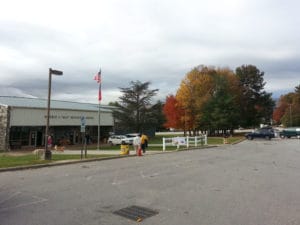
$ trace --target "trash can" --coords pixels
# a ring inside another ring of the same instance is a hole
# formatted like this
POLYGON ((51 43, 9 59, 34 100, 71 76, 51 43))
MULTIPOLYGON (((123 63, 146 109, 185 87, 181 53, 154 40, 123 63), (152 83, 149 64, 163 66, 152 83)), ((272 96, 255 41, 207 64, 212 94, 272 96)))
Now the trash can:
POLYGON ((223 139, 223 144, 228 144, 229 142, 228 141, 228 137, 230 137, 226 134, 224 134, 223 139))
POLYGON ((121 149, 120 154, 121 155, 129 155, 129 145, 127 144, 124 143, 126 142, 122 142, 120 146, 120 151, 121 149))

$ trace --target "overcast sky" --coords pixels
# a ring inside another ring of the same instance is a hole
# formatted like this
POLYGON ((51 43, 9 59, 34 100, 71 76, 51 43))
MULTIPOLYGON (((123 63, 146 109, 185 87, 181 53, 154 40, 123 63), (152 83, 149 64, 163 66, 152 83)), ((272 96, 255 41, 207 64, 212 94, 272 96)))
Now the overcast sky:
POLYGON ((0 14, 0 95, 47 98, 48 72, 49 67, 64 71, 63 76, 52 76, 52 99, 97 103, 97 83, 92 79, 101 66, 102 73, 102 86, 103 104, 117 100, 120 95, 119 87, 129 87, 130 81, 151 81, 151 89, 159 89, 158 98, 162 100, 169 94, 175 94, 184 75, 198 65, 209 65, 219 67, 228 67, 233 70, 244 64, 252 64, 265 73, 266 91, 272 92, 274 97, 293 91, 296 86, 300 84, 300 2, 296 0, 130 0, 86 0, 82 1, 50 0, 11 0, 1 1, 0 14))

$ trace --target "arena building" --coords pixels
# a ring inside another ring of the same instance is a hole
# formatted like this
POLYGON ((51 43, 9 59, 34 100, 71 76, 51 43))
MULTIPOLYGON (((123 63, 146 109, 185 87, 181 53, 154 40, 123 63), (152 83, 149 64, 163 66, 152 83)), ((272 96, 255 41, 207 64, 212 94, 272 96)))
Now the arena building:
MULTIPOLYGON (((100 138, 101 142, 105 142, 107 139, 114 126, 114 121, 112 111, 114 107, 103 105, 100 106, 100 120, 98 112, 99 106, 98 104, 72 102, 66 101, 51 100, 51 104, 49 132, 53 139, 55 145, 70 145, 82 143, 83 138, 86 137, 89 143, 97 143, 98 133, 98 125, 100 121, 100 138), (82 118, 85 118, 86 133, 83 133, 81 128, 82 118)), ((47 99, 17 97, 5 96, 0 96, 0 150, 33 148, 45 145, 45 131, 47 115, 47 99)))

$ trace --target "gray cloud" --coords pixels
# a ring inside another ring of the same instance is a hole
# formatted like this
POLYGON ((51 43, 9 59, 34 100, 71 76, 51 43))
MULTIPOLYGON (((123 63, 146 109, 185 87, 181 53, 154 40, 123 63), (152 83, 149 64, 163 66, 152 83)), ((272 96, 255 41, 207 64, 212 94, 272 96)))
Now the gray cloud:
POLYGON ((13 0, 0 7, 0 94, 47 98, 48 68, 63 70, 64 75, 60 77, 53 76, 52 91, 53 97, 69 100, 97 102, 97 85, 93 78, 101 66, 103 79, 103 103, 119 100, 119 87, 127 87, 132 80, 151 81, 151 88, 159 88, 158 98, 164 99, 167 94, 174 94, 185 74, 199 64, 228 67, 234 70, 238 66, 245 64, 253 64, 265 72, 266 88, 277 96, 283 93, 292 91, 299 82, 300 65, 299 67, 300 33, 297 28, 300 24, 300 19, 298 15, 299 3, 293 0, 287 2, 266 0, 258 1, 242 0, 230 0, 225 2, 217 0, 202 2, 191 0, 160 1, 156 0, 146 1, 96 1, 90 0, 84 3, 74 2, 71 8, 67 1, 46 1, 40 3, 30 0, 20 6, 21 10, 15 9, 16 2, 13 0), (48 12, 55 9, 56 14, 52 14, 48 12))

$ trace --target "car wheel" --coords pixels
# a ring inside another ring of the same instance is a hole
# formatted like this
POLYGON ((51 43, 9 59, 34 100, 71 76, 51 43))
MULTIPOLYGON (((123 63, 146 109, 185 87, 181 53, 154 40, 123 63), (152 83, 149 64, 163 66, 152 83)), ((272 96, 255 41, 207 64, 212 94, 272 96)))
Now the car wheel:
POLYGON ((113 146, 113 144, 110 140, 109 145, 112 146, 113 146))
POLYGON ((246 138, 249 140, 253 140, 253 137, 249 136, 246 138))
POLYGON ((271 137, 269 136, 264 137, 268 140, 271 140, 271 137))

